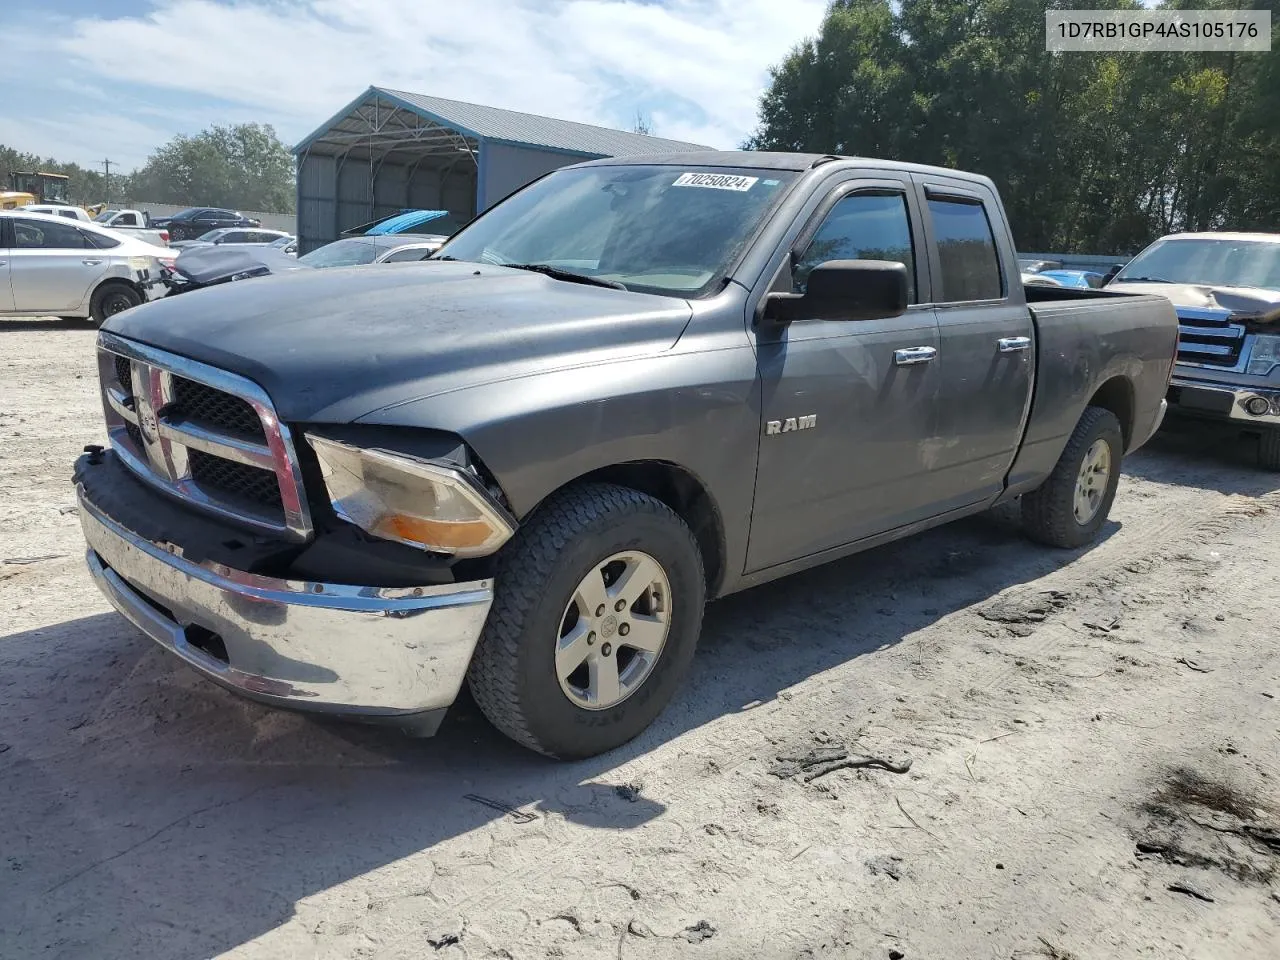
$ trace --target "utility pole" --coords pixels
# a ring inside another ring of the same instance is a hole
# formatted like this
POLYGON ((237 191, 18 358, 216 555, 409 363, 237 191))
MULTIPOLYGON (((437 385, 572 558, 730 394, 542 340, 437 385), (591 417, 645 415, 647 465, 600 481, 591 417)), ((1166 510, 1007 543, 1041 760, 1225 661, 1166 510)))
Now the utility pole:
POLYGON ((105 193, 104 202, 109 204, 111 200, 111 192, 110 169, 113 161, 107 159, 100 161, 104 169, 104 178, 105 184, 104 189, 105 193))

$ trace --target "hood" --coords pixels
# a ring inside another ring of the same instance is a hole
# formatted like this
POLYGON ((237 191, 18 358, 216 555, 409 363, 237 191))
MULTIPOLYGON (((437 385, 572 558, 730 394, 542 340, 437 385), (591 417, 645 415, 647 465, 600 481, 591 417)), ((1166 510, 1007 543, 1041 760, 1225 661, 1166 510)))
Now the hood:
POLYGON ((686 300, 565 282, 522 270, 465 262, 410 263, 311 270, 216 286, 188 295, 161 299, 113 316, 102 329, 246 376, 261 385, 272 398, 283 420, 348 423, 384 407, 459 389, 577 365, 660 353, 673 347, 693 314, 686 300))
POLYGON ((256 270, 264 266, 273 274, 283 273, 287 271, 313 269, 280 251, 267 245, 219 245, 206 243, 182 247, 175 264, 175 270, 190 281, 201 285, 209 284, 245 271, 256 270))
POLYGON ((1122 281, 1108 284, 1105 290, 1126 293, 1151 294, 1167 297, 1176 307, 1193 308, 1199 310, 1224 310, 1242 320, 1251 320, 1258 323, 1269 323, 1280 319, 1280 290, 1261 288, 1148 282, 1128 283, 1122 281))

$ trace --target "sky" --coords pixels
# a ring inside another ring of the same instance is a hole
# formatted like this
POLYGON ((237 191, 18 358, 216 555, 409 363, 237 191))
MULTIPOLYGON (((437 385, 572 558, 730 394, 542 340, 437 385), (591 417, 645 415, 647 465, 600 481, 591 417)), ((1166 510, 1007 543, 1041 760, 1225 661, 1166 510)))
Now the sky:
POLYGON ((105 157, 120 171, 142 165, 153 148, 177 134, 193 134, 212 125, 253 121, 271 124, 289 145, 298 142, 371 84, 626 129, 644 112, 655 135, 722 148, 736 147, 755 128, 758 100, 773 66, 802 38, 816 34, 827 0, 271 0, 3 0, 4 54, 0 59, 0 145, 97 168, 105 157))

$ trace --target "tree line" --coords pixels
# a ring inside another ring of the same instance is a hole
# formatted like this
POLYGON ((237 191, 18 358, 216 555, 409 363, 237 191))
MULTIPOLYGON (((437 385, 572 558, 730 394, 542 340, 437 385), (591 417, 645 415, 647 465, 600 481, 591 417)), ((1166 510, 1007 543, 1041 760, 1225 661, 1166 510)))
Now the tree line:
POLYGON ((0 189, 8 189, 9 172, 42 171, 69 175, 69 199, 82 204, 135 201, 183 205, 204 205, 277 213, 293 213, 295 205, 295 174, 292 154, 270 125, 252 123, 229 126, 214 126, 194 136, 177 136, 153 151, 143 166, 125 174, 111 173, 109 184, 105 172, 22 152, 0 144, 0 189))
POLYGON ((1121 255, 1133 253, 1161 234, 1185 230, 1280 230, 1280 0, 1174 0, 1160 4, 1164 9, 1271 8, 1274 36, 1270 53, 1046 53, 1045 10, 1049 8, 1141 9, 1133 0, 1093 0, 1078 4, 1014 0, 833 0, 816 36, 801 43, 771 72, 755 132, 745 148, 862 155, 972 170, 991 176, 1002 194, 1019 249, 1121 255))

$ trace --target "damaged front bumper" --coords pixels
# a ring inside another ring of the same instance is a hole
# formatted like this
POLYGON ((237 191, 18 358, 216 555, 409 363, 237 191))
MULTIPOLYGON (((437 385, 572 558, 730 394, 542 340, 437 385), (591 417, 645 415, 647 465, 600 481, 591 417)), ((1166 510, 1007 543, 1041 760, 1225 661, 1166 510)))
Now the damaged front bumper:
POLYGON ((439 586, 385 588, 277 579, 239 571, 212 562, 196 563, 184 558, 178 546, 150 541, 126 528, 93 503, 82 485, 77 486, 79 510, 87 545, 86 562, 95 582, 114 606, 149 637, 212 680, 242 695, 273 705, 390 723, 420 735, 431 735, 458 694, 493 599, 491 579, 439 586))

